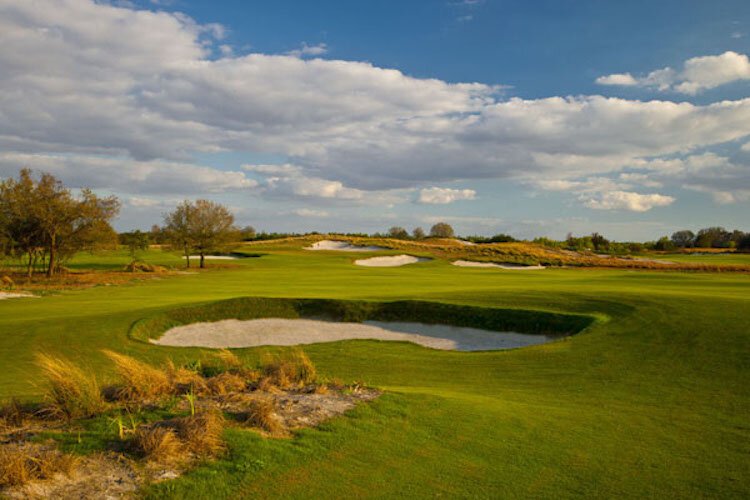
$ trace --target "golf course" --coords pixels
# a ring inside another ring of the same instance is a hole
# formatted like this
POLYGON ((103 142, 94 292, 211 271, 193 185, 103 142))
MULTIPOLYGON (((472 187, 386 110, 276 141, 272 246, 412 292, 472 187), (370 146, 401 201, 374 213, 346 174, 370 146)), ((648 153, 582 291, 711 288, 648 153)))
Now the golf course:
MULTIPOLYGON (((92 287, 34 292, 37 297, 0 300, 0 400, 42 401, 47 387, 37 361, 39 353, 69 359, 104 383, 115 379, 112 364, 102 350, 113 351, 156 366, 169 360, 181 365, 206 356, 210 349, 153 345, 142 332, 165 318, 183 318, 181 322, 273 316, 273 312, 251 310, 279 299, 326 299, 324 303, 385 304, 417 300, 429 313, 416 309, 408 319, 439 323, 442 307, 470 307, 494 311, 493 318, 520 331, 534 332, 548 322, 578 325, 552 342, 509 350, 466 352, 433 349, 407 342, 347 340, 302 346, 322 378, 378 389, 383 394, 327 421, 284 437, 270 437, 249 429, 229 425, 224 431, 226 450, 217 458, 201 462, 174 479, 144 483, 137 495, 156 498, 413 498, 436 497, 491 498, 543 497, 696 498, 746 498, 750 493, 750 283, 749 273, 554 267, 538 271, 458 267, 439 257, 399 267, 361 267, 352 262, 383 253, 306 252, 307 240, 239 245, 234 251, 258 253, 259 257, 209 263, 206 269, 155 274, 123 283, 101 282, 92 287)), ((83 455, 106 449, 111 430, 102 418, 77 424, 75 433, 46 433, 68 453, 83 455)), ((125 250, 78 254, 67 266, 72 270, 120 271, 130 260, 125 250)), ((243 362, 253 366, 264 355, 283 352, 291 347, 252 347, 231 350, 243 362)), ((180 256, 151 248, 140 259, 152 265, 182 268, 180 256)), ((750 265, 750 255, 718 256, 734 265, 750 265)), ((711 261, 715 256, 684 256, 692 262, 711 261)), ((167 326, 146 333, 157 338, 167 326)))

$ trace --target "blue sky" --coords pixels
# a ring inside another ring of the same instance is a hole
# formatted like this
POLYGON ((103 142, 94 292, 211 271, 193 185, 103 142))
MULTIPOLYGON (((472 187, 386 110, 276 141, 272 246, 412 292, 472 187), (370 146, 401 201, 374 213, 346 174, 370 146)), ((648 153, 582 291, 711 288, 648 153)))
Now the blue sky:
POLYGON ((147 228, 183 198, 206 197, 232 206, 239 224, 280 231, 383 231, 395 224, 411 229, 445 219, 462 234, 509 232, 520 237, 551 236, 598 231, 617 239, 652 239, 678 229, 720 225, 747 230, 750 201, 750 3, 737 1, 372 1, 265 2, 174 0, 97 3, 87 0, 25 2, 0 0, 0 115, 0 177, 13 175, 22 165, 53 172, 70 185, 118 194, 124 202, 118 229, 147 228))

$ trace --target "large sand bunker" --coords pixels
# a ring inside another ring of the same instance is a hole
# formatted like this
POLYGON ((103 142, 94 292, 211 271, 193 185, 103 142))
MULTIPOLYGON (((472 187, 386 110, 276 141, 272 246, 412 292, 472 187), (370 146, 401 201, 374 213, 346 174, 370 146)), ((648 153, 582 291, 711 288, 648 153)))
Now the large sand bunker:
POLYGON ((496 268, 510 270, 541 270, 546 268, 540 265, 528 265, 501 264, 490 262, 483 262, 460 260, 452 262, 453 265, 461 267, 490 268, 496 268))
POLYGON ((345 241, 321 240, 304 249, 306 250, 331 251, 363 252, 381 251, 387 249, 387 248, 376 246, 357 246, 345 241))
POLYGON ((349 323, 302 319, 288 319, 267 318, 243 321, 231 319, 207 323, 198 323, 176 327, 169 330, 160 338, 150 342, 167 346, 191 346, 215 348, 234 348, 273 345, 287 346, 357 339, 368 339, 390 341, 405 341, 436 349, 467 351, 492 350, 516 348, 550 342, 554 337, 538 334, 524 334, 512 332, 498 332, 469 328, 406 322, 384 322, 368 321, 364 323, 349 323))
POLYGON ((356 260, 354 264, 367 267, 395 267, 427 261, 431 259, 407 255, 403 254, 404 255, 390 256, 376 257, 365 259, 356 260))

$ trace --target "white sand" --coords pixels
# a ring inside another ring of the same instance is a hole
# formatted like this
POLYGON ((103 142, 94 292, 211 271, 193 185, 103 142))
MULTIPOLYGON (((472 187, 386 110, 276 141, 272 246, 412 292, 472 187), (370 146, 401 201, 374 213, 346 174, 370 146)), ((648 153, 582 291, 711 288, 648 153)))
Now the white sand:
POLYGON ((541 270, 546 268, 540 265, 532 266, 505 264, 500 264, 489 262, 483 262, 460 260, 452 262, 453 265, 461 267, 491 268, 496 268, 508 270, 541 270))
POLYGON ((365 259, 361 259, 354 261, 355 265, 370 267, 395 267, 427 261, 432 259, 418 257, 402 254, 403 255, 391 256, 376 257, 365 259))
POLYGON ((17 298, 36 298, 37 296, 31 294, 25 293, 0 292, 0 300, 10 299, 17 298))
POLYGON ((477 244, 475 243, 470 241, 458 239, 455 239, 456 242, 461 245, 468 246, 474 246, 477 244))
MULTIPOLYGON (((232 256, 214 255, 206 255, 205 254, 204 259, 209 260, 235 260, 239 258, 237 257, 232 256)), ((198 255, 192 255, 191 254, 190 259, 200 260, 200 256, 198 255)), ((183 260, 187 257, 183 256, 183 260)))
POLYGON ((345 241, 321 240, 308 247, 304 250, 323 251, 337 251, 360 252, 367 252, 387 250, 387 248, 376 246, 357 246, 345 241))
POLYGON ((158 345, 173 346, 194 346, 216 348, 234 348, 273 345, 286 346, 357 339, 368 339, 390 341, 405 341, 436 349, 469 351, 507 349, 539 344, 547 342, 553 338, 543 335, 522 334, 511 332, 499 332, 442 325, 429 325, 417 323, 380 322, 348 323, 301 319, 285 319, 267 318, 243 321, 230 319, 216 322, 191 324, 170 329, 160 339, 150 341, 158 345))

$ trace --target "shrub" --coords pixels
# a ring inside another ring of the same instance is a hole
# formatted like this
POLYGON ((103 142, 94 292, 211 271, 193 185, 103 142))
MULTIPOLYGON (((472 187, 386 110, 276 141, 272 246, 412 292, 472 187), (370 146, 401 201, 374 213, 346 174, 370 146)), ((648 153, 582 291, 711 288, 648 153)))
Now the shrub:
POLYGON ((118 391, 118 396, 123 399, 133 400, 153 397, 163 395, 170 391, 170 382, 165 372, 131 357, 108 350, 101 351, 114 362, 116 371, 121 378, 124 384, 118 391))
POLYGON ((49 386, 46 396, 50 404, 49 410, 55 415, 62 416, 69 420, 76 418, 96 415, 104 409, 104 404, 99 385, 93 375, 88 375, 71 362, 59 357, 43 354, 37 354, 37 362, 48 382, 49 386))

